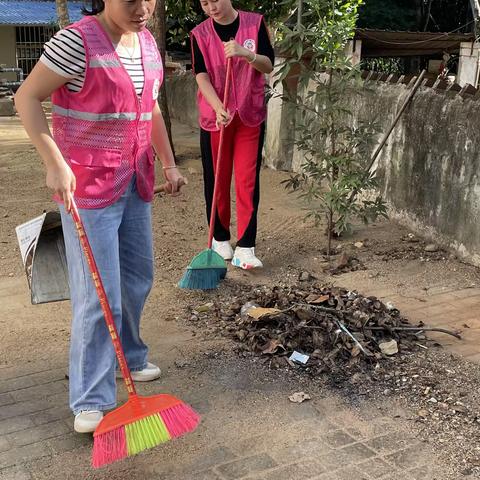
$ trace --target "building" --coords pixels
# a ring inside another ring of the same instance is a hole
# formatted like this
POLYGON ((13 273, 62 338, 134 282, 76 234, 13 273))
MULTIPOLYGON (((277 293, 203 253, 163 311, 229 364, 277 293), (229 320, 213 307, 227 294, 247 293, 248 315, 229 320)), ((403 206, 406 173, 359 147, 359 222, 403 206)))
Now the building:
MULTIPOLYGON (((42 46, 54 33, 58 29, 57 22, 56 4, 54 0, 0 0, 0 67, 15 68, 21 68, 25 75, 29 73, 42 53, 42 46)), ((68 5, 70 20, 75 21, 81 19, 81 9, 84 4, 84 1, 69 1, 68 5)), ((15 80, 16 74, 0 73, 0 79, 15 80)))

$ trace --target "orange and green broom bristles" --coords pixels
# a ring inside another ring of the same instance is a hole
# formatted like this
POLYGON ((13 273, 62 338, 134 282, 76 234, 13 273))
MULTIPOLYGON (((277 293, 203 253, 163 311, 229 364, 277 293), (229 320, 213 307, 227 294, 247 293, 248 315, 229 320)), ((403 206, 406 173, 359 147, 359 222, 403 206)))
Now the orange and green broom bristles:
POLYGON ((75 203, 72 197, 71 212, 99 299, 129 397, 127 403, 111 412, 104 417, 95 430, 92 464, 95 468, 120 460, 178 437, 195 429, 200 421, 199 415, 188 405, 173 396, 164 394, 148 397, 138 396, 129 370, 107 298, 91 248, 75 203))
POLYGON ((150 397, 143 397, 135 395, 128 400, 126 404, 106 415, 98 426, 94 434, 94 443, 92 459, 94 469, 109 464, 166 442, 194 430, 199 422, 199 417, 190 406, 170 395, 158 395, 150 397))

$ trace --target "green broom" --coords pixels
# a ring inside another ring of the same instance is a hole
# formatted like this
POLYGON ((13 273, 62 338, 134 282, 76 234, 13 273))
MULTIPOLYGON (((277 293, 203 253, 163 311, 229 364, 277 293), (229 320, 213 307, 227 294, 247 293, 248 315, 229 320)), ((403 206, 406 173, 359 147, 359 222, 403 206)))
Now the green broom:
MULTIPOLYGON (((216 214, 217 194, 220 175, 221 158, 223 149, 225 125, 220 125, 220 136, 216 163, 214 188, 211 211, 209 228, 208 247, 193 258, 182 278, 178 284, 180 288, 189 289, 207 290, 216 288, 221 280, 225 278, 227 270, 226 263, 222 256, 215 252, 212 248, 213 237, 216 214)), ((231 58, 228 58, 227 63, 223 105, 226 110, 227 104, 231 79, 231 58)))

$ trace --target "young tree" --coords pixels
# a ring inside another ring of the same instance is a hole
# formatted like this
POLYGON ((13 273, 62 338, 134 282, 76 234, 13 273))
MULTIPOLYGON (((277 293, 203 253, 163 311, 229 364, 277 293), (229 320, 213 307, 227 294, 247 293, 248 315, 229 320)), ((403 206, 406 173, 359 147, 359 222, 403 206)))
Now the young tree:
POLYGON ((386 215, 386 207, 381 197, 351 202, 354 193, 371 192, 378 185, 375 176, 368 171, 369 160, 377 130, 373 122, 355 122, 347 101, 353 95, 360 95, 362 86, 359 69, 354 67, 346 52, 347 41, 353 37, 361 0, 304 0, 304 13, 301 24, 292 29, 285 28, 283 32, 284 37, 279 46, 287 55, 287 59, 279 70, 277 81, 281 81, 294 72, 298 75, 298 94, 293 98, 287 94, 283 100, 296 102, 297 110, 297 124, 294 141, 304 158, 300 173, 293 174, 285 183, 288 189, 297 192, 306 203, 309 212, 307 216, 314 218, 317 224, 326 218, 328 242, 327 252, 330 256, 332 236, 349 230, 352 218, 359 218, 366 222, 374 219, 379 215, 386 215))

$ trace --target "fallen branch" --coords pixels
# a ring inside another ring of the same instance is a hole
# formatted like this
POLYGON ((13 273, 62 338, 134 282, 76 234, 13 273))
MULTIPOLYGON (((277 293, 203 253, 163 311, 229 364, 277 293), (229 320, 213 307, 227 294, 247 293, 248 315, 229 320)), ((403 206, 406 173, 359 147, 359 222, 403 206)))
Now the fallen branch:
MULTIPOLYGON (((455 332, 446 329, 434 327, 391 327, 387 326, 383 327, 372 327, 364 324, 363 328, 365 329, 381 331, 381 330, 398 331, 416 331, 418 332, 423 331, 427 331, 443 333, 453 336, 460 340, 462 339, 461 335, 455 332)), ((308 304, 303 304, 297 303, 297 305, 307 306, 315 310, 318 310, 343 317, 343 312, 333 308, 326 307, 308 304)))
POLYGON ((387 326, 383 327, 378 327, 364 326, 363 328, 371 330, 377 330, 400 331, 412 331, 423 332, 421 331, 429 332, 427 331, 434 332, 438 332, 447 334, 453 336, 458 339, 462 339, 461 335, 455 332, 446 329, 433 327, 391 327, 387 326))
POLYGON ((365 355, 370 356, 371 356, 371 354, 365 350, 358 340, 356 338, 346 327, 343 323, 337 320, 335 322, 339 328, 351 338, 357 346, 365 355))
POLYGON ((318 305, 306 304, 300 303, 296 303, 295 305, 312 308, 313 309, 323 311, 329 313, 335 314, 341 316, 343 316, 343 312, 337 309, 333 308, 325 307, 318 305))

